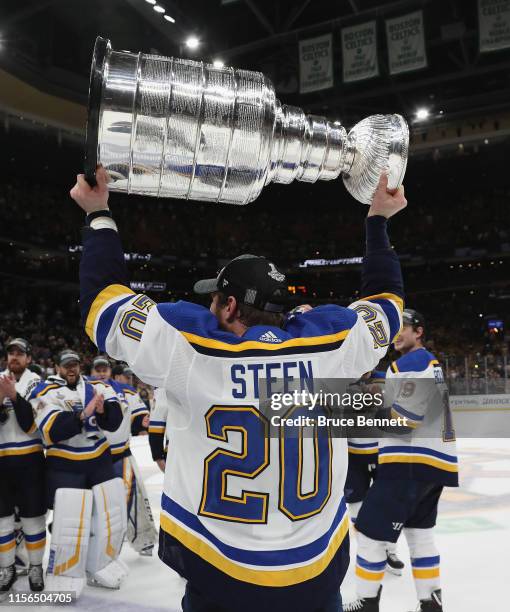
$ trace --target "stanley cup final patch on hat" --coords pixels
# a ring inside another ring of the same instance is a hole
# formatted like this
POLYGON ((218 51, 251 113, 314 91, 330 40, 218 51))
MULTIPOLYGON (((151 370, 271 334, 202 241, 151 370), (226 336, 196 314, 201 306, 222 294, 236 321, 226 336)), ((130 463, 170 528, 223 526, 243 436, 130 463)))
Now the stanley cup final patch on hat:
POLYGON ((270 267, 270 272, 269 270, 268 275, 276 281, 279 282, 284 282, 285 280, 285 275, 277 270, 275 266, 272 262, 268 262, 270 267))

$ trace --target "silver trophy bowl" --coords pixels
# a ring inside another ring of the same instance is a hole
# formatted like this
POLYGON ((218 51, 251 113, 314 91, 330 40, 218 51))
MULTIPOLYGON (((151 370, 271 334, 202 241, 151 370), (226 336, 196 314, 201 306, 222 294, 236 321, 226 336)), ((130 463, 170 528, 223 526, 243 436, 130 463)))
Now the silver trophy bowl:
POLYGON ((305 114, 300 108, 281 104, 276 98, 273 84, 262 73, 231 68, 218 68, 202 62, 113 50, 108 40, 97 37, 91 68, 85 159, 85 176, 94 185, 97 165, 101 164, 111 176, 110 190, 166 198, 175 198, 235 204, 246 204, 256 199, 264 186, 272 182, 289 183, 295 180, 310 182, 336 179, 341 173, 347 190, 360 202, 370 205, 382 171, 389 171, 389 189, 396 189, 401 185, 407 164, 409 133, 405 120, 399 115, 375 115, 362 120, 348 134, 340 122, 331 122, 323 117, 305 114))

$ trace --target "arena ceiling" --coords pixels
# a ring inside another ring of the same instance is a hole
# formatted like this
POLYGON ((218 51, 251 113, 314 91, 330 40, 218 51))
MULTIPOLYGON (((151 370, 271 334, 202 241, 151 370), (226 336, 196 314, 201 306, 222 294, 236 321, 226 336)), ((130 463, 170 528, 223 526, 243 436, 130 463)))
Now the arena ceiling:
POLYGON ((461 118, 503 110, 510 106, 510 50, 479 54, 477 0, 157 0, 170 19, 166 19, 146 0, 2 0, 0 7, 0 66, 43 89, 82 102, 86 99, 89 65, 95 37, 100 34, 111 39, 115 48, 210 60, 217 58, 237 67, 262 70, 274 81, 280 99, 288 103, 300 105, 308 111, 327 115, 348 124, 367 114, 375 112, 400 112, 411 118, 419 107, 429 107, 433 116, 461 118), (428 67, 420 71, 391 77, 388 72, 384 35, 378 36, 380 76, 355 84, 342 84, 340 31, 342 27, 377 18, 380 31, 384 29, 384 20, 417 9, 424 9, 428 67), (299 94, 298 41, 332 31, 334 39, 335 85, 330 89, 304 95, 299 94), (201 45, 194 51, 186 47, 185 40, 196 35, 201 45))

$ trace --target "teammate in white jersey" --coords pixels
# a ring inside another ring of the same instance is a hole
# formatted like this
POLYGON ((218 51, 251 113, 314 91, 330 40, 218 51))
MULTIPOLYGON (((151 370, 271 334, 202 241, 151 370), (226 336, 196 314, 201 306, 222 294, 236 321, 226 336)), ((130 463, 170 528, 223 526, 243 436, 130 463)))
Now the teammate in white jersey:
POLYGON ((154 403, 150 414, 149 433, 149 441, 152 457, 162 472, 165 472, 166 464, 166 455, 167 455, 170 409, 170 405, 164 388, 154 389, 154 403))
POLYGON ((126 492, 128 524, 127 535, 127 540, 137 553, 143 556, 151 556, 156 541, 157 533, 148 498, 136 461, 130 450, 130 441, 131 435, 146 435, 148 430, 149 412, 147 408, 134 387, 128 383, 128 375, 125 371, 125 366, 116 366, 113 370, 107 357, 99 356, 93 360, 91 372, 93 379, 100 380, 112 386, 118 397, 123 413, 123 419, 119 428, 112 432, 105 432, 110 447, 115 475, 123 480, 126 492))
MULTIPOLYGON (((377 476, 378 453, 378 438, 371 438, 365 437, 361 438, 347 438, 349 457, 348 468, 345 487, 345 498, 348 505, 351 522, 355 525, 358 514, 366 494, 377 476)), ((375 370, 365 374, 356 384, 363 392, 378 393, 383 394, 386 372, 375 370)), ((396 543, 387 542, 387 571, 400 576, 405 564, 397 557, 396 543)))
POLYGON ((425 323, 422 315, 411 309, 405 309, 403 316, 403 328, 394 345, 402 356, 390 365, 386 377, 386 397, 392 417, 405 417, 408 426, 396 435, 391 431, 379 440, 379 461, 377 478, 367 494, 357 518, 356 527, 359 533, 356 569, 358 600, 347 606, 346 611, 378 612, 384 574, 386 567, 386 542, 396 542, 403 530, 410 550, 412 569, 421 612, 442 612, 440 581, 440 556, 433 540, 439 501, 444 486, 458 487, 458 470, 455 437, 446 384, 441 366, 435 357, 423 345, 425 323))
POLYGON ((32 409, 27 399, 40 380, 39 376, 28 369, 31 361, 31 349, 29 343, 21 338, 15 338, 6 344, 7 358, 7 369, 0 374, 0 470, 2 482, 0 493, 0 601, 10 591, 16 579, 15 557, 16 549, 15 524, 15 511, 17 507, 20 516, 29 564, 29 583, 32 590, 41 591, 44 587, 42 564, 46 539, 46 525, 45 521, 46 509, 44 484, 45 478, 45 463, 41 438, 34 421, 32 409))
POLYGON ((347 440, 332 437, 327 427, 321 427, 307 456, 302 458, 297 437, 269 438, 269 420, 259 411, 260 384, 269 385, 277 377, 299 388, 310 389, 317 378, 356 378, 375 367, 400 329, 403 288, 400 265, 387 236, 386 219, 407 205, 402 191, 387 193, 387 177, 382 180, 366 219, 367 245, 363 268, 362 299, 346 308, 333 305, 321 306, 284 321, 283 312, 287 296, 286 277, 267 259, 251 255, 239 256, 222 269, 217 278, 198 282, 194 291, 212 295, 211 309, 188 302, 157 304, 144 295, 135 295, 130 289, 117 227, 108 208, 107 172, 99 168, 96 187, 90 188, 81 174, 70 194, 89 215, 80 269, 81 306, 87 332, 99 349, 116 359, 126 361, 140 380, 165 390, 172 404, 171 416, 186 424, 172 438, 167 457, 161 516, 159 557, 188 580, 183 606, 184 611, 295 610, 302 612, 338 612, 341 608, 339 587, 348 565, 348 518, 343 493, 347 463, 347 440), (304 472, 317 475, 303 481, 304 472))

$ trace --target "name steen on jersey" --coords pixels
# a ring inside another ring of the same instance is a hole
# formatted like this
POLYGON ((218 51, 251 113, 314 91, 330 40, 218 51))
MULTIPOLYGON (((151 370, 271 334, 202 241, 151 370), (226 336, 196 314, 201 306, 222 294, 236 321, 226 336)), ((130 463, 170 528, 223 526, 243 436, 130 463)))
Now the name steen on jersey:
POLYGON ((230 366, 230 376, 232 384, 232 397, 236 399, 242 399, 247 397, 259 399, 261 394, 268 398, 277 393, 287 393, 293 389, 314 391, 314 381, 312 361, 293 360, 289 361, 258 363, 237 363, 230 366))

